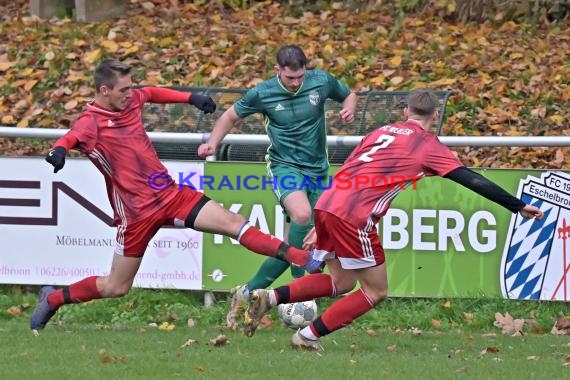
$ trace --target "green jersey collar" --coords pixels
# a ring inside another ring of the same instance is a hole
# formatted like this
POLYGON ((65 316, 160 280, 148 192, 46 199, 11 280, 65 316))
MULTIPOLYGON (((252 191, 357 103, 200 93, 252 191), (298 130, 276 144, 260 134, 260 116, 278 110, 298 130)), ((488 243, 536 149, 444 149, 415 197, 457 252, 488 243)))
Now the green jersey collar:
POLYGON ((303 81, 297 90, 298 91, 293 92, 286 88, 282 83, 280 79, 279 75, 276 75, 277 81, 281 88, 291 94, 296 95, 300 92, 304 84, 305 79, 303 79, 303 81))

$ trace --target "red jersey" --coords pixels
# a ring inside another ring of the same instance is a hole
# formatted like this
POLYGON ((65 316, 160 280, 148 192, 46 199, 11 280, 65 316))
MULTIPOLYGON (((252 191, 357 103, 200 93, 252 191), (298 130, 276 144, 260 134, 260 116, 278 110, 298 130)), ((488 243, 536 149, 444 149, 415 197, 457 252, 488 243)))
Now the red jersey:
POLYGON ((89 103, 67 134, 54 143, 54 147, 62 146, 68 150, 74 148, 86 154, 104 176, 109 199, 114 212, 115 225, 121 224, 125 225, 143 219, 160 209, 176 196, 177 186, 160 160, 142 123, 142 109, 145 102, 162 103, 188 103, 190 93, 155 87, 147 87, 140 89, 132 89, 132 95, 126 108, 118 113, 103 108, 93 102, 89 103), (148 185, 149 177, 154 173, 165 173, 170 183, 164 190, 155 190, 148 185))
POLYGON ((463 165, 446 146, 442 144, 435 135, 423 129, 420 123, 414 120, 409 120, 403 123, 380 127, 366 136, 354 150, 334 177, 332 186, 320 196, 315 208, 331 213, 364 231, 370 231, 387 211, 394 197, 402 190, 411 185, 415 185, 418 180, 426 176, 442 176, 463 165))

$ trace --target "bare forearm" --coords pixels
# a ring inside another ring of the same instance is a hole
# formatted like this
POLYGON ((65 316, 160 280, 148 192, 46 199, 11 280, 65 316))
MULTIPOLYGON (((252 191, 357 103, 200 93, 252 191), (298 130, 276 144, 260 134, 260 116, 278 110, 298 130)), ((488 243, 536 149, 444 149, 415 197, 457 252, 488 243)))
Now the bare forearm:
POLYGON ((351 92, 345 99, 342 104, 343 104, 343 108, 347 109, 354 113, 355 113, 356 109, 357 101, 357 97, 355 93, 351 92))
POLYGON ((232 108, 230 108, 217 120, 209 138, 208 143, 213 146, 217 148, 220 143, 223 139, 229 132, 240 120, 237 116, 232 108))

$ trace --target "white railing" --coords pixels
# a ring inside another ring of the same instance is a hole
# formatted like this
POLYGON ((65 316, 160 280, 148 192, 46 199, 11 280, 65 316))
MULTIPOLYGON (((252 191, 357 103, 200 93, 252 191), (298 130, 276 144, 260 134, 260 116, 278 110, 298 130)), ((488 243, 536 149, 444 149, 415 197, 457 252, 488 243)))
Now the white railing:
MULTIPOLYGON (((570 146, 570 136, 475 136, 440 136, 439 139, 447 146, 510 146, 525 147, 570 146)), ((23 138, 36 138, 55 139, 64 135, 69 130, 65 129, 39 128, 21 128, 0 126, 0 137, 23 138)), ((193 143, 197 144, 208 141, 209 133, 193 133, 147 132, 153 142, 166 143, 193 143)), ((269 145, 269 140, 266 135, 238 134, 230 134, 224 138, 223 143, 237 145, 269 145)), ((329 146, 356 146, 363 136, 327 136, 327 142, 329 146)))

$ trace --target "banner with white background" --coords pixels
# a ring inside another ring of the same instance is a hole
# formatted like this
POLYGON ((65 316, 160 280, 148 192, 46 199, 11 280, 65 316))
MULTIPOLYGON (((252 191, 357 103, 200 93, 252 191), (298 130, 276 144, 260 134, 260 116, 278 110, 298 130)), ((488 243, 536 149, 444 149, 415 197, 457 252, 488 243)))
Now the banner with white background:
MULTIPOLYGON (((11 284, 43 284, 66 285, 91 275, 104 275, 109 272, 114 252, 116 228, 109 225, 113 215, 106 191, 103 177, 88 159, 80 158, 67 158, 65 168, 54 175, 52 167, 42 158, 0 157, 0 283, 11 284)), ((156 288, 202 289, 202 233, 189 229, 162 228, 151 240, 134 283, 135 287, 156 288)), ((164 163, 174 180, 178 182, 180 174, 196 173, 191 179, 203 176, 204 164, 199 162, 165 161, 164 163)))

